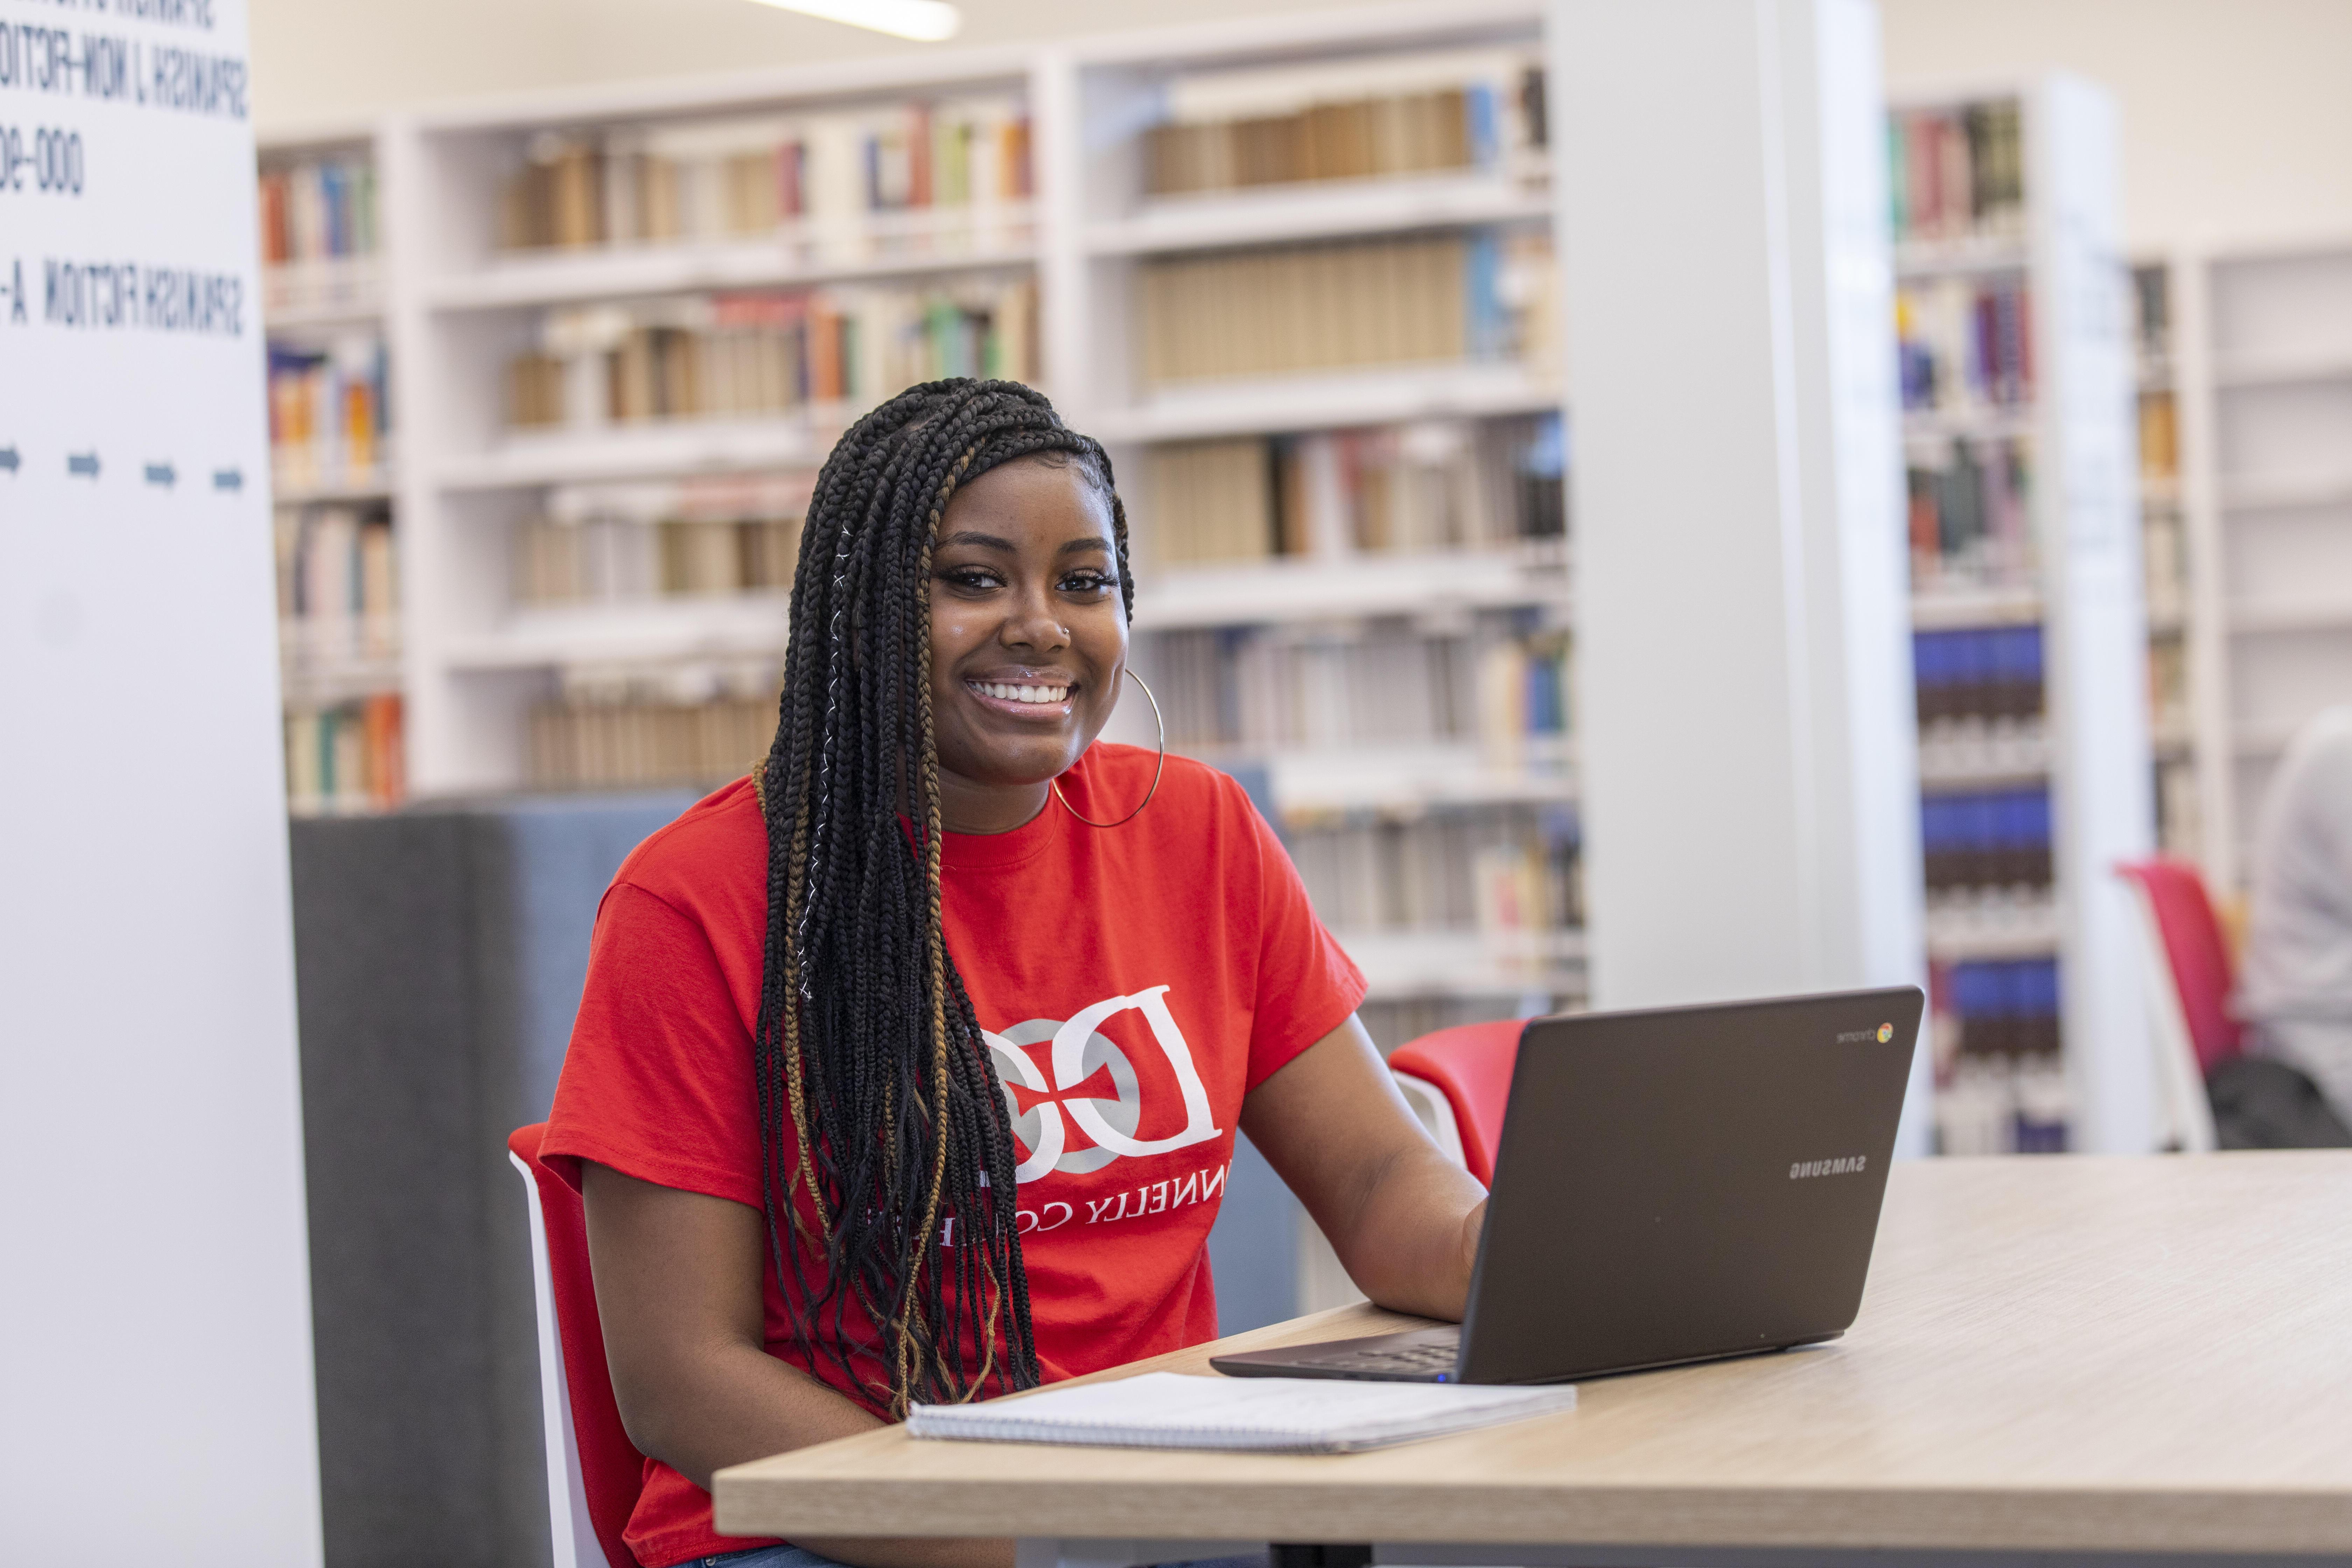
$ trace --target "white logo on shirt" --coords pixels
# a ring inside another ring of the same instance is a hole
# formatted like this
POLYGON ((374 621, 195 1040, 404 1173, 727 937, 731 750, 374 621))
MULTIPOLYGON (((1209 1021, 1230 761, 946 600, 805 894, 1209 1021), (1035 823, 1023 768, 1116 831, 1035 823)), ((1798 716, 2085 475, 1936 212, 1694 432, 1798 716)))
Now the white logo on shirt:
POLYGON ((983 1031, 1004 1087, 1016 1140, 1030 1152, 1016 1168, 1016 1182, 1025 1184, 1054 1170, 1076 1174, 1098 1170, 1118 1157, 1163 1153, 1216 1138, 1221 1133, 1188 1045, 1165 1004, 1166 984, 1092 1004, 1067 1021, 1033 1018, 1001 1034, 983 1031), (1149 1141, 1134 1136, 1143 1119, 1142 1084, 1135 1065, 1118 1046, 1097 1031, 1097 1026, 1130 1007, 1141 1013, 1176 1079, 1186 1114, 1181 1131, 1149 1141), (1050 1078, 1024 1047, 1051 1039, 1050 1078), (1072 1123, 1093 1143, 1091 1148, 1069 1148, 1072 1123))

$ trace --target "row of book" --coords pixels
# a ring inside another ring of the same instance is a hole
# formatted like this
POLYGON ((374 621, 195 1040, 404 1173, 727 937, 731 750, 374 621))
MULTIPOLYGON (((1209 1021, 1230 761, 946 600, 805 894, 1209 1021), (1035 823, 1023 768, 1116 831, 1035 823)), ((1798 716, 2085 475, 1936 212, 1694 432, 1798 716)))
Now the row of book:
POLYGON ((2033 581, 2035 556, 2031 509, 2032 472, 2028 443, 2021 438, 1953 438, 1907 442, 1907 521, 1913 585, 1918 591, 1972 586, 2014 585, 2033 581))
POLYGON ((1488 79, 1432 89, 1323 100, 1281 112, 1162 122, 1145 133, 1144 156, 1146 194, 1158 196, 1318 181, 1381 177, 1498 166, 1511 151, 1538 145, 1542 131, 1542 69, 1529 65, 1511 88, 1488 79))
POLYGON ((547 311, 539 349, 512 362, 509 376, 509 421, 518 427, 771 415, 818 405, 871 405, 915 383, 956 375, 1034 381, 1038 370, 1034 282, 1025 278, 998 281, 974 279, 946 289, 867 287, 814 290, 762 290, 547 311))
POLYGON ((2051 797, 2045 787, 1954 793, 1932 793, 1922 797, 1921 818, 1926 881, 1931 893, 1956 888, 2010 887, 2044 888, 2052 883, 2051 797))
POLYGON ((2054 958, 1964 961, 1931 968, 1931 994, 1936 1005, 1958 1019, 1960 1030, 1958 1046, 1960 1055, 2003 1057, 2055 1055, 2061 1045, 2061 997, 2059 964, 2054 958))
POLYGON ((521 604, 627 603, 665 596, 779 593, 791 587, 814 474, 802 472, 701 477, 680 481, 559 487, 551 492, 544 513, 517 521, 511 533, 511 596, 521 604))
POLYGON ((795 228, 828 259, 850 259, 849 246, 929 243, 957 235, 971 239, 973 216, 1030 199, 1033 190, 1030 124, 1020 100, 1011 98, 919 100, 811 115, 713 119, 537 137, 504 189, 499 238, 506 249, 530 249, 763 237, 795 228))
POLYGON ((267 268, 373 255, 379 248, 377 187, 373 161, 361 153, 311 158, 263 170, 257 190, 261 262, 267 268))
POLYGON ((1490 548, 1565 535, 1565 434, 1558 415, 1475 421, 1449 420, 1287 437, 1252 437, 1155 447, 1150 455, 1150 532, 1153 557, 1162 565, 1261 561, 1271 558, 1490 548))
POLYGON ((758 695, 727 693, 685 701, 671 694, 626 692, 614 699, 594 700, 579 694, 535 708, 530 718, 529 773, 534 787, 554 790, 610 789, 677 785, 708 787, 744 774, 770 750, 777 726, 777 696, 772 689, 758 695))
POLYGON ((650 523, 607 518, 573 524, 547 519, 528 520, 517 526, 514 556, 514 598, 521 604, 627 603, 656 597, 789 591, 799 548, 802 520, 796 518, 719 521, 666 518, 650 523))
POLYGON ((1958 1059, 1937 1089, 1934 1111, 1937 1152, 1952 1156, 1983 1156, 2030 1153, 2063 1153, 2069 1146, 2068 1123, 2070 1092, 2063 1066, 2055 1057, 1992 1058, 1968 1055, 1958 1059))
POLYGON ((373 334, 344 338, 325 348, 297 347, 273 340, 268 350, 268 396, 273 472, 281 489, 298 489, 327 486, 362 487, 381 483, 391 427, 387 360, 383 341, 373 334))
POLYGON ((1905 410, 1960 414, 2021 407, 2033 397, 2034 375, 2031 292, 2022 277, 1989 280, 1946 276, 1899 288, 1895 300, 1900 394, 1905 410))
POLYGON ((1914 666, 1920 722, 1972 716, 2025 718, 2043 711, 2044 646, 2042 627, 2031 624, 1916 632, 1913 637, 1914 666))
POLYGON ((2024 163, 2020 104, 2014 99, 1982 101, 1956 108, 1895 112, 1888 117, 1891 220, 1897 240, 1946 240, 1980 236, 2014 237, 2024 227, 2024 163))
POLYGON ((1360 635, 1316 627, 1259 626, 1160 634, 1151 656, 1171 744, 1192 750, 1265 750, 1475 742, 1496 767, 1525 766, 1535 741, 1565 737, 1570 728, 1570 645, 1565 633, 1528 629, 1515 616, 1486 613, 1467 632, 1425 635, 1398 623, 1380 623, 1360 635))
POLYGON ((289 675, 330 673, 342 667, 388 660, 397 654, 397 574, 391 520, 384 510, 336 505, 278 510, 273 526, 280 638, 289 675))
POLYGON ((2176 400, 2173 394, 2168 390, 2142 393, 2137 406, 2141 479, 2160 489, 2168 489, 2177 481, 2179 471, 2179 438, 2176 400))
POLYGON ((1540 369, 1557 350, 1558 285, 1548 233, 1514 229, 1367 239, 1151 258, 1136 268, 1143 381, 1149 384, 1425 363, 1521 359, 1540 369))
POLYGON ((1515 805, 1432 813, 1401 821, 1362 817, 1292 831, 1287 846, 1315 909, 1326 924, 1342 931, 1475 930, 1486 934, 1575 929, 1583 923, 1575 815, 1564 807, 1515 805))
POLYGON ((352 814, 394 808, 402 803, 405 794, 402 699, 397 694, 384 693, 331 707, 290 710, 284 716, 289 809, 299 816, 352 814))

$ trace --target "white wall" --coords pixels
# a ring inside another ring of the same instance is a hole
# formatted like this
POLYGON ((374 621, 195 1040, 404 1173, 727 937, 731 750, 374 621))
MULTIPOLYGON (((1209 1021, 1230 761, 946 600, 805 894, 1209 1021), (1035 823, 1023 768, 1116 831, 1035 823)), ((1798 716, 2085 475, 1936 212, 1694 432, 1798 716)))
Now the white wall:
MULTIPOLYGON (((2063 66, 2115 90, 2124 110, 2126 239, 2137 250, 2192 240, 2231 244, 2352 231, 2352 92, 2344 89, 2344 63, 2352 59, 2352 5, 2341 0, 1881 0, 1889 91, 2063 66)), ((258 114, 262 130, 335 121, 435 100, 535 87, 919 51, 926 47, 735 0, 250 0, 258 114)), ((1189 0, 1181 9, 1139 0, 966 0, 965 44, 1008 42, 1281 10, 1324 8, 1345 0, 1189 0)))

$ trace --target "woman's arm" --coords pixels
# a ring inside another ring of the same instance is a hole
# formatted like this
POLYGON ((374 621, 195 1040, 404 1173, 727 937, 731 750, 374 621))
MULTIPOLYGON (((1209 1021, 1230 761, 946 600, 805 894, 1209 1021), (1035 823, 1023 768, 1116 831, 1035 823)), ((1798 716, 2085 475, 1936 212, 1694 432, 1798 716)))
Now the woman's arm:
POLYGON ((1457 1321, 1462 1317, 1486 1201, 1483 1187, 1441 1152, 1412 1113, 1360 1022, 1353 1016, 1281 1068, 1246 1097, 1241 1124, 1319 1225, 1352 1279, 1375 1302, 1396 1310, 1457 1321))
MULTIPOLYGON (((592 1268, 611 1378, 623 1422, 634 1445, 707 1489, 718 1468, 877 1427, 884 1423, 849 1399, 766 1352, 763 1331, 764 1220, 758 1210, 728 1200, 656 1185, 583 1160, 583 1191, 592 1268)), ((799 1540, 795 1544, 864 1568, 1010 1568, 1012 1543, 1001 1540, 799 1540)))

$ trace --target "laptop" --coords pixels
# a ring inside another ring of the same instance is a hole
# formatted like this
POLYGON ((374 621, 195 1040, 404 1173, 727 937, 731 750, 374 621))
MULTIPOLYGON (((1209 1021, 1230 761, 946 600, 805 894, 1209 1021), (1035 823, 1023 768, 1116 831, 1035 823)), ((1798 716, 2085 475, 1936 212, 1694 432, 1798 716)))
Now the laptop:
POLYGON ((1226 1374, 1489 1384, 1552 1382, 1781 1350, 1835 1339, 1853 1322, 1860 1304, 1925 999, 1914 986, 1730 1004, 1541 1018, 1526 1026, 1514 1070, 1486 1215, 1462 1324, 1217 1356, 1211 1364, 1226 1374))

